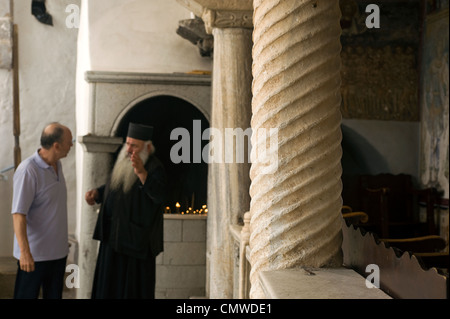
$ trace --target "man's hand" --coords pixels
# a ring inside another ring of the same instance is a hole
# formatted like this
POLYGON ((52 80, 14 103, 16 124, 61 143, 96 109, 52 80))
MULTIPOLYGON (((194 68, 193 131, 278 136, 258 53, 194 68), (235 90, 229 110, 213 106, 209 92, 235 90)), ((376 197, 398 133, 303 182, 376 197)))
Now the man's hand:
POLYGON ((142 184, 144 184, 146 180, 147 176, 147 172, 144 166, 144 164, 140 156, 134 152, 133 152, 130 157, 132 164, 132 166, 134 169, 135 174, 138 176, 142 184))
POLYGON ((27 272, 33 272, 35 269, 34 259, 29 251, 27 252, 21 251, 19 263, 20 267, 21 270, 27 272))
POLYGON ((96 200, 98 200, 99 194, 97 189, 94 189, 87 192, 86 191, 85 198, 86 202, 91 206, 96 204, 96 200))

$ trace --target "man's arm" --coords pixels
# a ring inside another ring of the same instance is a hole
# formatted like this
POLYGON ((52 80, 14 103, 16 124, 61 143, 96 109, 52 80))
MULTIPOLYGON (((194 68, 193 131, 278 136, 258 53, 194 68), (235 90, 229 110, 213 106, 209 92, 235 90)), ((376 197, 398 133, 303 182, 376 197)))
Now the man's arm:
POLYGON ((20 259, 19 261, 20 269, 27 272, 31 272, 35 270, 34 260, 31 254, 28 240, 27 231, 27 226, 26 215, 18 213, 13 213, 13 225, 16 237, 20 250, 20 259))

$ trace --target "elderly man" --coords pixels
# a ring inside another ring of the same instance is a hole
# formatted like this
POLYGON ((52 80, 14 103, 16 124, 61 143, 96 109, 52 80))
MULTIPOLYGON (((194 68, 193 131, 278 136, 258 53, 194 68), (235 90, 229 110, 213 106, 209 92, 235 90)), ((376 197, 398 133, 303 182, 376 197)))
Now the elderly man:
POLYGON ((41 135, 41 148, 19 165, 14 175, 12 211, 14 232, 14 257, 18 259, 18 270, 15 283, 14 298, 19 299, 33 299, 38 298, 41 287, 43 299, 58 299, 62 298, 63 285, 67 255, 69 250, 67 216, 67 194, 64 176, 60 159, 66 157, 72 146, 72 134, 68 128, 58 123, 53 123, 45 127, 41 135))
POLYGON ((110 298, 154 298, 155 284, 155 258, 163 249, 163 208, 166 184, 163 166, 154 155, 154 148, 151 140, 153 131, 153 127, 130 123, 126 141, 117 159, 110 178, 107 184, 98 188, 87 192, 85 198, 88 204, 102 203, 93 238, 101 241, 94 278, 92 297, 97 299, 110 298))

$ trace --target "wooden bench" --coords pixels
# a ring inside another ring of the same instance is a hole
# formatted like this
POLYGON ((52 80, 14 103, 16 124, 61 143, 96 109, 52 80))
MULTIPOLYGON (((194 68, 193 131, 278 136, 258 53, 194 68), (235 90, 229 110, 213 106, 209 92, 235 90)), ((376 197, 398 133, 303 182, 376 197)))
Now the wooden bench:
POLYGON ((410 175, 402 174, 397 175, 387 174, 380 174, 376 175, 359 175, 351 190, 347 189, 343 194, 344 204, 349 206, 355 211, 365 212, 368 216, 368 222, 361 221, 357 225, 362 227, 376 234, 381 238, 407 238, 431 235, 437 235, 438 231, 434 219, 434 208, 438 201, 438 194, 435 188, 417 189, 413 187, 412 179, 410 175), (426 206, 426 223, 421 223, 419 219, 420 204, 426 206))

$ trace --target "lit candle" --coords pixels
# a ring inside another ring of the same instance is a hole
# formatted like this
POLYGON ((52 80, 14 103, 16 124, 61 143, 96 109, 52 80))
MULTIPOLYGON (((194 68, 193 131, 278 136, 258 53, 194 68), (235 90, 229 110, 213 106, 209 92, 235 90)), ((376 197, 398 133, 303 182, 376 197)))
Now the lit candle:
POLYGON ((167 214, 171 214, 171 210, 169 206, 168 205, 165 209, 165 213, 167 214))
POLYGON ((181 213, 180 212, 180 205, 178 201, 175 205, 177 214, 181 213))

